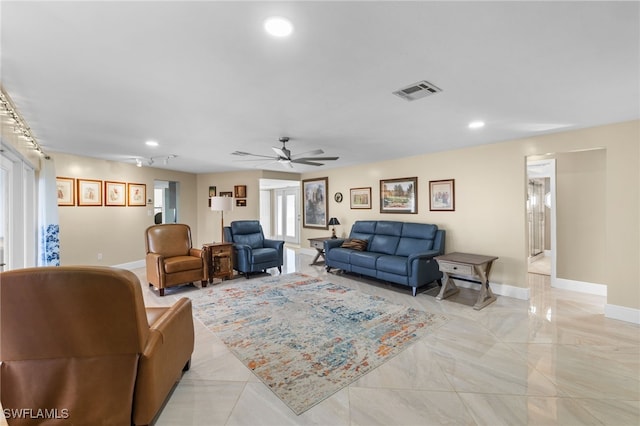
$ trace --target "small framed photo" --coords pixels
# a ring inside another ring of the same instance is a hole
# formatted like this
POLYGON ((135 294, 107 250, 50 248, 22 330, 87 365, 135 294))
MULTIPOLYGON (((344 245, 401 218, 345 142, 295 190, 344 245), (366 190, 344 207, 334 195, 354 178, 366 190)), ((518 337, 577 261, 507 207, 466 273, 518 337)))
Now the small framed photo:
POLYGON ((209 187, 208 206, 211 207, 211 197, 213 197, 217 196, 217 190, 216 186, 209 186, 209 187))
POLYGON ((236 199, 236 206, 241 207, 246 207, 247 205, 247 200, 245 199, 236 199))
POLYGON ((102 206, 102 180, 82 179, 77 179, 78 206, 102 206))
POLYGON ((303 228, 328 229, 328 201, 327 197, 328 191, 328 177, 302 180, 303 210, 303 228))
POLYGON ((146 184, 128 183, 128 206, 146 206, 146 184))
POLYGON ((371 209, 371 187, 366 187, 362 188, 350 188, 350 209, 371 209))
POLYGON ((105 206, 126 206, 126 183, 120 182, 105 181, 105 206))
POLYGON ((237 198, 246 198, 246 185, 238 185, 234 186, 234 197, 237 198))
POLYGON ((449 179, 447 180, 438 180, 429 182, 430 210, 433 211, 455 211, 455 179, 449 179))
POLYGON ((380 213, 395 213, 418 214, 418 208, 417 177, 404 178, 380 180, 380 213))
POLYGON ((75 206, 75 178, 58 177, 56 178, 57 198, 57 206, 75 206))
POLYGON ((233 192, 229 191, 228 192, 224 191, 226 192, 220 192, 220 196, 223 197, 233 197, 233 192))

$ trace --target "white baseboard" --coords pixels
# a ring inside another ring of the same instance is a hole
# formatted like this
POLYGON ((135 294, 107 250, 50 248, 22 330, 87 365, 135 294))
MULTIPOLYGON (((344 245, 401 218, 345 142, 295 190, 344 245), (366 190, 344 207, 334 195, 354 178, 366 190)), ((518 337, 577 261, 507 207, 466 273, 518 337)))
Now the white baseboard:
MULTIPOLYGON (((494 294, 503 296, 523 300, 529 300, 530 296, 530 289, 504 284, 494 283, 490 282, 490 288, 494 294)), ((473 289, 478 290, 481 283, 476 283, 454 279, 455 284, 459 287, 473 289)))
POLYGON ((554 279, 556 280, 552 280, 551 285, 552 287, 557 288, 591 294, 602 296, 607 296, 607 285, 585 282, 577 281, 559 278, 554 279))
POLYGON ((116 265, 112 265, 113 267, 118 268, 130 270, 135 269, 142 268, 146 267, 145 260, 137 260, 139 261, 130 262, 122 264, 116 265))
POLYGON ((636 309, 617 305, 605 304, 605 317, 609 318, 623 321, 635 324, 640 324, 640 309, 636 309))

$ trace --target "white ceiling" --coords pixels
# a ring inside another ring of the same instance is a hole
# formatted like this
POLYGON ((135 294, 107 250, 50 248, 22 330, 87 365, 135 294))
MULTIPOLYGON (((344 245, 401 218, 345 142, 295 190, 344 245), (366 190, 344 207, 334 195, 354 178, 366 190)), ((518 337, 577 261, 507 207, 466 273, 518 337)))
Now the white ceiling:
MULTIPOLYGON (((19 2, 1 2, 1 81, 45 150, 134 163, 132 158, 178 155, 166 165, 157 160, 155 167, 201 173, 255 168, 256 162, 236 162, 235 149, 271 156, 280 136, 292 137, 288 147, 294 154, 319 148, 341 158, 323 167, 339 167, 640 118, 640 2, 185 2, 153 1, 131 2, 19 2), (435 96, 409 102, 392 95, 392 91, 424 79, 444 90, 435 96), (261 27, 264 19, 272 15, 286 16, 296 26, 292 37, 284 40, 267 36, 261 27), (469 130, 466 124, 479 118, 487 123, 483 129, 469 130), (155 149, 144 145, 149 138, 160 142, 155 149)), ((313 166, 296 166, 296 172, 316 170, 313 166)), ((274 162, 261 168, 284 170, 274 162)))

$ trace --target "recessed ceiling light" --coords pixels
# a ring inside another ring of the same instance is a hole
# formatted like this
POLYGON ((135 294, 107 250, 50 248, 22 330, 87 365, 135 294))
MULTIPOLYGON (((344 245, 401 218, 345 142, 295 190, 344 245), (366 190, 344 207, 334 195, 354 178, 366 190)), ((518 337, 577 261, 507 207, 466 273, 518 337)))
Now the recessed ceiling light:
POLYGON ((159 145, 158 142, 151 140, 145 142, 146 145, 152 147, 157 147, 159 145))
POLYGON ((266 32, 275 37, 286 37, 290 35, 293 31, 293 26, 291 22, 285 18, 281 17, 269 17, 264 23, 264 28, 266 32))
POLYGON ((485 126, 485 123, 482 121, 472 121, 474 122, 470 122, 468 126, 471 129, 477 129, 481 128, 485 126))

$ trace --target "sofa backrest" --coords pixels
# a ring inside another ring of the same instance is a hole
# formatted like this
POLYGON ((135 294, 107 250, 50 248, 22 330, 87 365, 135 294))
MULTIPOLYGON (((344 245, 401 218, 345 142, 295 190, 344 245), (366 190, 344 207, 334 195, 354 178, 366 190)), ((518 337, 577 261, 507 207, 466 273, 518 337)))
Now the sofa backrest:
POLYGON ((437 225, 394 221, 356 221, 352 227, 350 235, 351 239, 363 239, 368 241, 367 251, 382 253, 392 255, 407 256, 414 253, 418 253, 433 250, 437 250, 444 255, 444 231, 438 229, 437 225))

